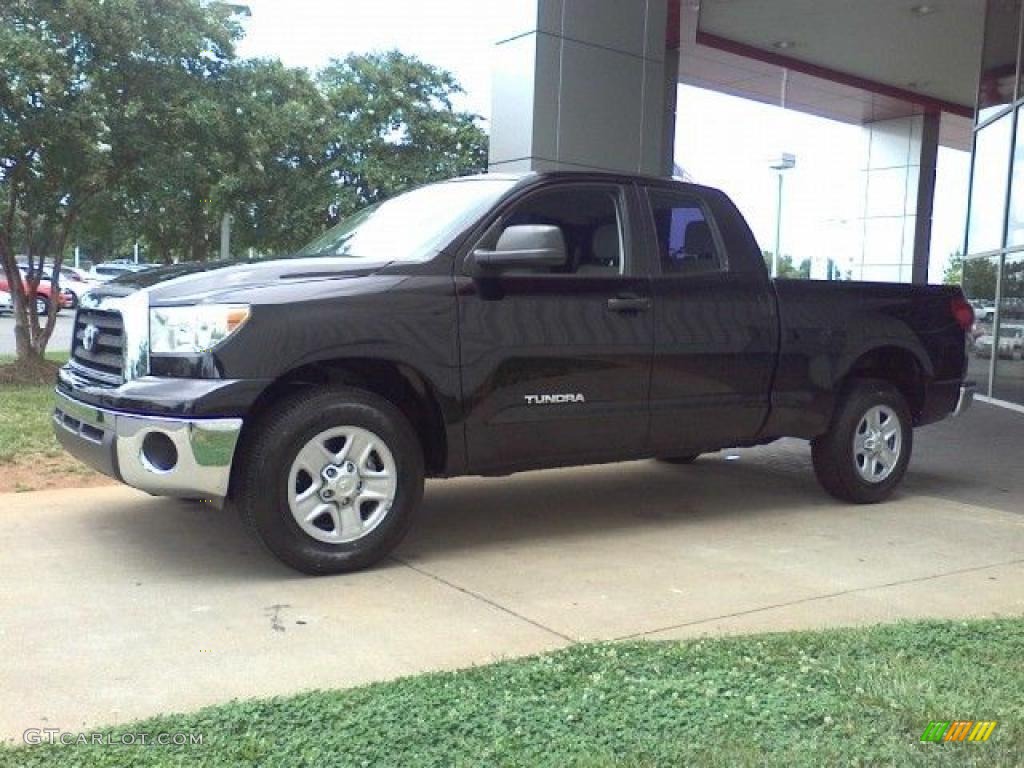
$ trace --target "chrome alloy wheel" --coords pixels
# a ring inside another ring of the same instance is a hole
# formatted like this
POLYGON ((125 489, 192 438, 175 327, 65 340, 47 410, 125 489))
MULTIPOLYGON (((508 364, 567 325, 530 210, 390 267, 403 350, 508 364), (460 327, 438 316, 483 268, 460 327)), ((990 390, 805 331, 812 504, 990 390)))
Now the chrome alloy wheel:
POLYGON ((881 483, 889 477, 898 465, 902 450, 902 425, 894 409, 884 405, 878 405, 869 409, 860 421, 854 435, 853 453, 856 470, 862 479, 873 484, 881 483))
POLYGON ((356 426, 340 426, 323 431, 307 442, 294 459, 288 477, 288 498, 290 511, 301 529, 314 539, 331 544, 349 543, 367 535, 383 521, 393 505, 397 491, 397 468, 393 455, 383 440, 371 431, 356 426))

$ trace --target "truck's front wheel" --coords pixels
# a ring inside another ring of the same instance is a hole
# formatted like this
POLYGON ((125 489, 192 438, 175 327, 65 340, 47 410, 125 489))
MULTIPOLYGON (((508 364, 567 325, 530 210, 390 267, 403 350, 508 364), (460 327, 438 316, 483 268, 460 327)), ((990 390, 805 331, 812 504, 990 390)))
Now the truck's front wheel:
POLYGON ((292 567, 312 575, 352 571, 370 566, 386 556, 406 533, 422 497, 424 475, 422 449, 409 421, 389 402, 361 389, 339 388, 311 390, 281 403, 259 423, 239 455, 240 467, 233 480, 232 498, 244 519, 275 556, 292 567))
POLYGON ((877 503, 888 497, 905 474, 912 450, 913 428, 909 410, 903 395, 888 382, 877 380, 860 380, 847 388, 828 432, 812 441, 812 458, 818 480, 828 492, 839 499, 856 503, 877 503))

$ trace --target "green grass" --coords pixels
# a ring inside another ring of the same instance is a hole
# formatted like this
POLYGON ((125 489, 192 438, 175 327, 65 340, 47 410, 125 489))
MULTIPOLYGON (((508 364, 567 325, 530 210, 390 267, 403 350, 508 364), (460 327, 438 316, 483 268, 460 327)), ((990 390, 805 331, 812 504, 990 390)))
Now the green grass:
POLYGON ((201 747, 80 746, 0 747, 1 766, 404 766, 707 766, 962 765, 1024 766, 1024 619, 963 622, 906 623, 863 629, 781 634, 681 642, 578 645, 565 651, 452 673, 430 674, 351 690, 308 693, 292 697, 235 702, 184 715, 164 716, 112 729, 111 733, 195 732, 204 735, 201 747), (990 719, 1000 721, 988 743, 921 744, 920 737, 929 720, 990 719))
POLYGON ((54 436, 51 419, 54 403, 53 386, 0 386, 0 462, 9 461, 16 457, 32 454, 58 455, 60 448, 54 436))
MULTIPOLYGON (((45 357, 48 360, 62 364, 67 362, 70 356, 69 351, 47 351, 45 357)), ((0 366, 14 363, 16 358, 12 355, 0 355, 0 366)))
MULTIPOLYGON (((52 383, 40 385, 10 385, 0 384, 0 462, 10 461, 14 458, 33 454, 57 455, 62 451, 53 435, 51 420, 54 401, 52 383)), ((47 353, 47 359, 57 362, 66 362, 69 354, 65 353, 47 353)), ((13 363, 13 357, 0 355, 0 367, 13 363)))
POLYGON ((54 402, 53 386, 24 385, 0 386, 0 463, 30 454, 56 455, 61 451, 53 433, 51 419, 54 402))

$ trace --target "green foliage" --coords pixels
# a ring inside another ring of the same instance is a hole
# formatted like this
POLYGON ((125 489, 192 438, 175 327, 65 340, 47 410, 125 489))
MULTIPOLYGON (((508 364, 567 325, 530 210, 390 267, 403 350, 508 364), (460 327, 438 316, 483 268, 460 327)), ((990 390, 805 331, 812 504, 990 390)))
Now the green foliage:
MULTIPOLYGON (((778 278, 785 279, 810 279, 811 273, 811 259, 803 259, 798 267, 794 265, 792 256, 784 254, 780 256, 778 266, 778 278)), ((772 269, 773 252, 764 251, 762 253, 766 266, 770 273, 772 269)))
POLYGON ((242 33, 230 3, 171 0, 8 0, 0 6, 0 258, 15 289, 19 358, 42 355, 54 324, 52 315, 43 329, 31 312, 35 285, 19 290, 14 257, 62 259, 72 240, 84 246, 86 256, 98 260, 126 254, 138 239, 150 261, 206 259, 218 253, 220 221, 225 214, 234 217, 233 255, 251 248, 263 253, 293 250, 355 209, 418 184, 485 169, 487 141, 474 116, 454 110, 451 97, 461 90, 451 74, 398 52, 352 56, 332 63, 316 76, 269 61, 237 60, 233 46, 242 33))
POLYGON ((953 257, 950 265, 947 269, 947 277, 955 276, 955 270, 959 271, 962 276, 961 282, 965 296, 970 299, 979 299, 995 301, 998 276, 998 260, 987 257, 965 260, 957 255, 953 257), (959 260, 959 264, 953 264, 955 260, 959 260))
POLYGON ((450 74, 394 51, 336 61, 314 79, 304 70, 287 68, 276 61, 235 61, 217 81, 205 81, 197 92, 182 91, 186 104, 171 117, 165 129, 176 141, 173 151, 146 153, 136 165, 122 205, 156 261, 206 259, 218 253, 220 219, 227 213, 234 219, 232 250, 236 256, 251 248, 262 254, 294 250, 340 218, 369 203, 398 193, 418 184, 485 169, 487 140, 471 115, 455 112, 450 97, 460 90, 450 74))
POLYGON ((907 623, 869 628, 657 643, 643 642, 579 645, 555 653, 457 672, 430 674, 351 690, 311 692, 292 697, 235 702, 186 715, 168 715, 112 729, 113 733, 191 732, 204 734, 203 746, 179 747, 100 746, 0 748, 0 766, 170 766, 174 765, 405 766, 754 766, 817 767, 827 765, 1024 765, 1024 671, 1024 619, 980 621, 907 623), (993 719, 1000 722, 988 743, 924 744, 919 738, 930 720, 993 719))
POLYGON ((7 0, 0 9, 0 261, 14 290, 18 357, 40 357, 54 325, 53 310, 44 329, 30 310, 38 282, 24 286, 15 266, 16 255, 23 254, 32 262, 48 257, 60 262, 73 227, 94 200, 118 187, 145 155, 169 151, 174 139, 166 130, 182 110, 193 109, 192 94, 222 74, 240 32, 223 6, 183 0, 7 0))
POLYGON ((326 122, 321 98, 305 71, 288 69, 276 62, 244 61, 231 63, 216 79, 205 79, 193 88, 182 88, 174 96, 182 101, 163 127, 174 146, 163 152, 145 152, 118 193, 118 204, 126 229, 134 229, 153 261, 200 260, 216 254, 219 247, 219 226, 223 214, 235 216, 234 252, 249 247, 271 250, 286 247, 318 230, 316 210, 327 206, 324 198, 329 192, 320 158, 326 141, 326 122))
POLYGON ((422 183, 483 171, 486 167, 487 141, 471 114, 453 111, 451 98, 462 90, 451 74, 395 51, 380 54, 354 55, 333 63, 318 74, 317 81, 326 98, 336 136, 327 149, 326 158, 333 178, 339 183, 341 194, 337 196, 331 210, 332 218, 340 218, 357 209, 422 183))
POLYGON ((950 256, 944 271, 943 278, 943 283, 947 285, 961 285, 963 276, 963 267, 964 259, 962 254, 958 251, 950 255, 950 256))
POLYGON ((225 85, 223 97, 227 112, 225 144, 233 149, 233 155, 213 191, 213 207, 231 212, 235 219, 233 249, 236 254, 249 247, 261 252, 292 251, 318 234, 330 223, 327 213, 336 193, 325 159, 325 148, 336 135, 336 127, 331 123, 325 100, 305 70, 286 68, 276 61, 244 61, 234 66, 225 85))

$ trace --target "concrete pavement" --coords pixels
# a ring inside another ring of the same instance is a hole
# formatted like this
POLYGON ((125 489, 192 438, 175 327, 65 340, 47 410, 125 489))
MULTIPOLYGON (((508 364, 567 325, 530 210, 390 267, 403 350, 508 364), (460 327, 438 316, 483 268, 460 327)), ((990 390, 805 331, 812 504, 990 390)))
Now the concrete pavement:
POLYGON ((931 496, 912 482, 889 504, 871 507, 847 507, 824 496, 814 481, 805 444, 785 443, 705 457, 689 468, 646 462, 526 474, 503 479, 466 479, 429 483, 422 517, 394 560, 370 572, 316 580, 296 575, 265 554, 231 515, 200 505, 153 498, 122 487, 0 495, 0 738, 18 739, 28 726, 79 729, 244 697, 290 693, 314 687, 342 687, 434 669, 453 668, 552 649, 580 640, 670 637, 878 622, 903 617, 1024 614, 1024 515, 931 496))

